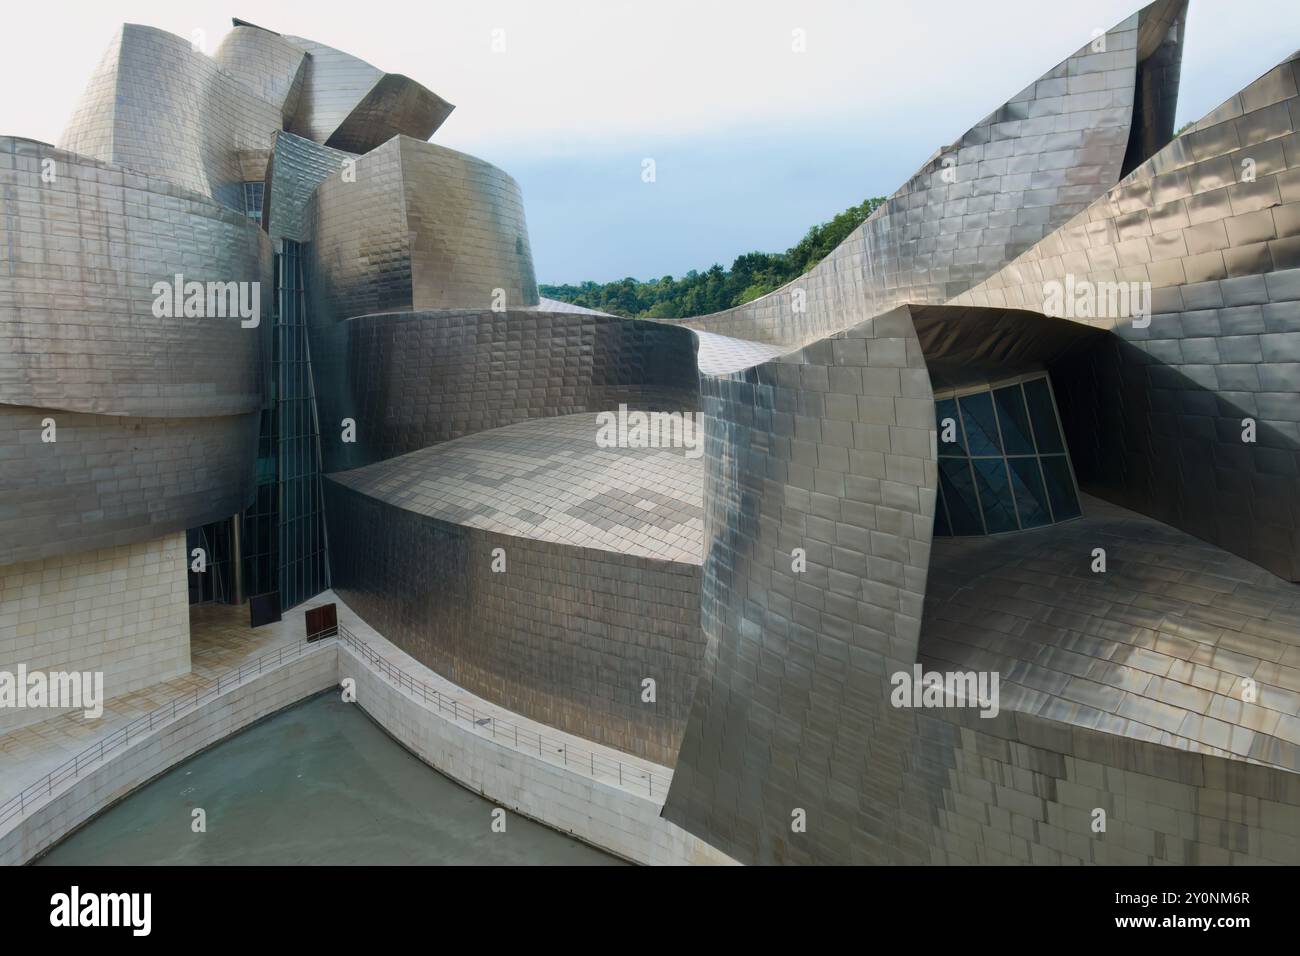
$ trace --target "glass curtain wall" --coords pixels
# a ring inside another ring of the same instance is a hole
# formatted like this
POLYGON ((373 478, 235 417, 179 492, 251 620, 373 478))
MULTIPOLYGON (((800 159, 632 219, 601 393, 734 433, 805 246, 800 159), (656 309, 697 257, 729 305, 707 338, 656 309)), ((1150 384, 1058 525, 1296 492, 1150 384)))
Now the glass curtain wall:
POLYGON ((936 395, 940 491, 934 533, 939 536, 983 535, 1030 529, 1079 517, 1081 512, 1074 478, 1049 381, 1045 372, 1003 382, 936 395))

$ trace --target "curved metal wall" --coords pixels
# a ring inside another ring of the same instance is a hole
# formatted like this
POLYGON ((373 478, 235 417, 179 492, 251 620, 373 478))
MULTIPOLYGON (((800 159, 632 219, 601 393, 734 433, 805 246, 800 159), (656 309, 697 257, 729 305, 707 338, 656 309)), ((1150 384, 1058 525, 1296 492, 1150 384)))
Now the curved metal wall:
POLYGON ((647 410, 692 411, 699 405, 693 339, 689 331, 647 322, 581 314, 516 311, 504 312, 424 312, 358 317, 336 327, 337 341, 324 340, 313 331, 314 363, 319 380, 341 384, 318 392, 325 471, 356 467, 480 431, 530 419, 616 409, 620 403, 647 410), (356 421, 356 442, 343 443, 340 424, 345 417, 356 421))
POLYGON ((137 541, 227 517, 251 498, 257 415, 266 387, 271 300, 269 242, 253 222, 181 187, 31 141, 0 137, 0 167, 6 174, 0 190, 0 338, 9 345, 0 356, 0 416, 5 434, 0 474, 5 500, 0 526, 0 564, 137 541), (263 315, 258 328, 242 329, 240 318, 158 318, 153 311, 155 282, 172 283, 179 272, 186 280, 261 283, 263 315), (41 441, 41 421, 55 419, 55 442, 41 441))
POLYGON ((280 107, 256 94, 183 39, 155 28, 126 24, 113 41, 59 142, 61 148, 166 180, 209 197, 236 211, 244 210, 240 152, 269 150, 272 133, 282 126, 280 107))
POLYGON ((331 175, 340 175, 347 161, 356 158, 348 153, 332 149, 281 130, 275 136, 268 161, 264 202, 267 212, 264 226, 271 239, 286 238, 301 242, 308 238, 304 220, 314 192, 319 183, 331 175))
POLYGON ((259 414, 180 418, 94 415, 64 410, 0 404, 0 565, 140 542, 226 518, 242 510, 253 497, 259 414), (45 419, 54 419, 56 441, 48 443, 42 440, 45 419))
POLYGON ((1103 347, 1057 371, 1062 411, 1084 489, 1170 523, 1247 558, 1290 580, 1300 580, 1300 146, 1296 146, 1300 120, 1300 59, 1290 58, 1214 111, 1057 232, 956 302, 1045 312, 1046 283, 1151 283, 1151 317, 1146 328, 1114 315, 1071 319, 1115 333, 1103 347), (1243 421, 1257 421, 1257 442, 1242 442, 1243 421))
POLYGON ((212 58, 219 67, 279 109, 282 123, 288 123, 297 112, 307 72, 308 57, 304 50, 272 32, 255 26, 237 24, 223 38, 212 58))
POLYGON ((269 355, 267 344, 272 302, 270 243, 250 220, 173 184, 27 140, 0 137, 0 162, 9 174, 0 190, 0 246, 6 267, 0 271, 0 335, 9 345, 0 358, 0 402, 105 414, 165 417, 236 415, 260 409, 269 355), (156 317, 154 283, 174 284, 176 273, 188 281, 258 283, 261 314, 257 328, 242 328, 240 318, 156 317))
POLYGON ((897 751, 911 717, 885 706, 884 675, 916 660, 937 487, 933 395, 911 316, 901 308, 793 353, 727 376, 700 375, 705 422, 705 555, 701 623, 708 643, 664 816, 743 861, 843 862, 864 852, 863 832, 883 791, 892 806, 905 783, 897 751), (791 814, 798 807, 820 822, 799 841, 789 841, 791 814), (807 570, 795 569, 795 548, 804 550, 807 570))
POLYGON ((328 177, 317 187, 308 217, 313 305, 317 323, 385 311, 448 308, 518 308, 537 304, 538 296, 519 186, 504 172, 471 156, 399 136, 355 161, 354 177, 328 177))
POLYGON ((704 645, 699 625, 699 566, 497 534, 423 516, 328 478, 325 483, 329 514, 334 588, 363 618, 427 666, 473 692, 531 718, 663 764, 674 763, 704 645), (640 700, 643 679, 656 679, 656 703, 640 700), (506 572, 492 572, 495 549, 505 549, 506 572))
POLYGON ((1147 140, 1157 143, 1168 118, 1150 119, 1134 112, 1134 93, 1139 72, 1139 35, 1143 29, 1163 38, 1149 50, 1166 68, 1149 72, 1150 97, 1163 103, 1176 93, 1186 0, 1159 0, 1104 34, 1104 53, 1086 45, 936 155, 822 262, 781 289, 739 307, 703 317, 679 320, 684 325, 730 336, 797 347, 852 326, 901 304, 944 303, 1001 268, 1068 220, 1119 179, 1135 123, 1148 130, 1147 140))
POLYGON ((365 61, 315 41, 286 35, 282 41, 299 47, 309 55, 299 107, 286 127, 289 131, 334 148, 360 153, 369 152, 399 133, 426 141, 455 108, 419 83, 399 74, 386 74, 365 61))
POLYGON ((1033 532, 982 539, 930 539, 934 489, 934 410, 927 364, 953 375, 971 361, 1051 362, 1106 335, 1024 312, 906 307, 790 356, 727 376, 702 376, 706 417, 705 556, 701 621, 708 643, 664 816, 744 863, 1208 864, 1293 862, 1300 831, 1300 696, 1298 689, 1300 590, 1150 519, 1092 502, 1082 521, 1033 532), (921 665, 1000 673, 1004 681, 998 714, 960 707, 896 707, 891 677, 921 665), (1109 550, 1115 575, 1092 574, 1090 549, 1100 543, 1109 550), (1249 708, 1235 694, 1245 675, 1264 688, 1249 708), (1107 811, 1106 833, 1093 832, 1094 807, 1107 811), (791 567, 794 548, 806 549, 806 572, 791 567))

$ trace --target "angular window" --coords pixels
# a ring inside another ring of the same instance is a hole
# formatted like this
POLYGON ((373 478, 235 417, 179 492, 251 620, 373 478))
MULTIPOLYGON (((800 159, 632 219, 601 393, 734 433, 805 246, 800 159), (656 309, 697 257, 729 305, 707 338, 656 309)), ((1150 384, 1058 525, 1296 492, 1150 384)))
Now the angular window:
POLYGON ((260 182, 244 182, 244 198, 245 212, 247 217, 260 224, 262 219, 262 210, 265 184, 260 182))
POLYGON ((940 487, 934 529, 935 536, 985 535, 1034 528, 1078 517, 1082 513, 1047 375, 1041 373, 1030 378, 949 395, 936 395, 940 487))

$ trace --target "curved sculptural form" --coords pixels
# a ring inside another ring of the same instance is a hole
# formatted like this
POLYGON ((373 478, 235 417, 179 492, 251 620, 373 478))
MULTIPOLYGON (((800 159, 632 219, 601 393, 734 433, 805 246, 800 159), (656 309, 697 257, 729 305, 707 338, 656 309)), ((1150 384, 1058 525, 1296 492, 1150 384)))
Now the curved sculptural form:
POLYGON ((10 345, 0 358, 0 416, 7 446, 26 450, 2 465, 7 510, 0 524, 0 564, 144 540, 228 516, 246 505, 252 494, 258 411, 262 408, 269 355, 271 254, 266 237, 248 219, 178 185, 31 141, 0 137, 9 183, 0 198, 0 245, 10 250, 0 274, 0 334, 10 345), (178 308, 177 278, 203 285, 204 316, 178 308), (208 290, 213 282, 224 309, 221 317, 206 316, 208 290), (55 424, 54 441, 39 440, 47 419, 55 424), (239 305, 258 306, 255 318, 243 318, 239 305))
POLYGON ((904 303, 940 304, 971 288, 1061 226, 1122 177, 1126 169, 1172 136, 1173 114, 1167 104, 1176 98, 1186 0, 1159 0, 1090 42, 935 155, 819 265, 782 288, 737 308, 681 322, 693 328, 790 347, 807 344, 904 303))

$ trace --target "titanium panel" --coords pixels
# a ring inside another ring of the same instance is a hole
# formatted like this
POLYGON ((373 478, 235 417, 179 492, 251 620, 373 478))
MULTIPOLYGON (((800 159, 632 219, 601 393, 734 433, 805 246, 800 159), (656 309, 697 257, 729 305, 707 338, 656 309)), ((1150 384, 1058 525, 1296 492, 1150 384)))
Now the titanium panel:
POLYGON ((647 558, 499 533, 429 517, 347 487, 332 475, 325 481, 332 549, 333 587, 359 614, 414 657, 456 683, 499 704, 561 729, 670 766, 675 759, 705 641, 699 627, 699 564, 647 558), (656 680, 656 701, 642 703, 642 680, 656 680), (505 571, 492 571, 496 548, 504 551, 505 571))
POLYGON ((1110 283, 1150 283, 1151 315, 1147 327, 1114 314, 1068 319, 1113 332, 1112 341, 1057 371, 1071 445, 1080 444, 1079 479, 1086 491, 1170 523, 1247 558, 1290 580, 1300 580, 1300 332, 1300 202, 1300 59, 1293 56, 1220 106, 1051 236, 954 303, 1046 311, 1048 282, 1095 288, 1110 283), (1247 418, 1257 422, 1256 442, 1242 441, 1247 418))
POLYGON ((213 199, 230 209, 243 212, 241 152, 269 150, 271 134, 282 126, 280 108, 240 82, 180 37, 147 26, 123 25, 94 75, 59 143, 60 148, 168 181, 213 199))
POLYGON ((261 408, 267 375, 271 256, 268 239, 246 218, 176 185, 34 142, 6 137, 0 139, 0 315, 0 403, 111 415, 170 418, 241 415, 261 408), (173 285, 176 273, 192 281, 261 284, 264 323, 243 329, 240 318, 159 317, 154 314, 156 281, 173 285))
POLYGON ((654 323, 594 315, 518 310, 505 312, 442 311, 366 316, 312 330, 312 342, 318 389, 325 471, 351 468, 485 430, 537 418, 617 409, 620 403, 646 410, 693 411, 699 406, 693 339, 690 331, 654 323), (356 421, 356 442, 342 442, 341 422, 346 417, 356 421))
POLYGON ((1155 142, 1163 131, 1166 117, 1148 118, 1133 108, 1140 66, 1139 33, 1160 38, 1147 56, 1159 58, 1160 68, 1152 68, 1151 94, 1160 104, 1175 94, 1186 0, 1157 0, 1072 55, 934 156, 819 265, 784 287, 742 306, 699 318, 676 320, 693 328, 788 347, 798 347, 861 322, 901 304, 941 304, 973 287, 1072 218, 1120 177, 1135 125, 1150 131, 1136 140, 1155 142))

